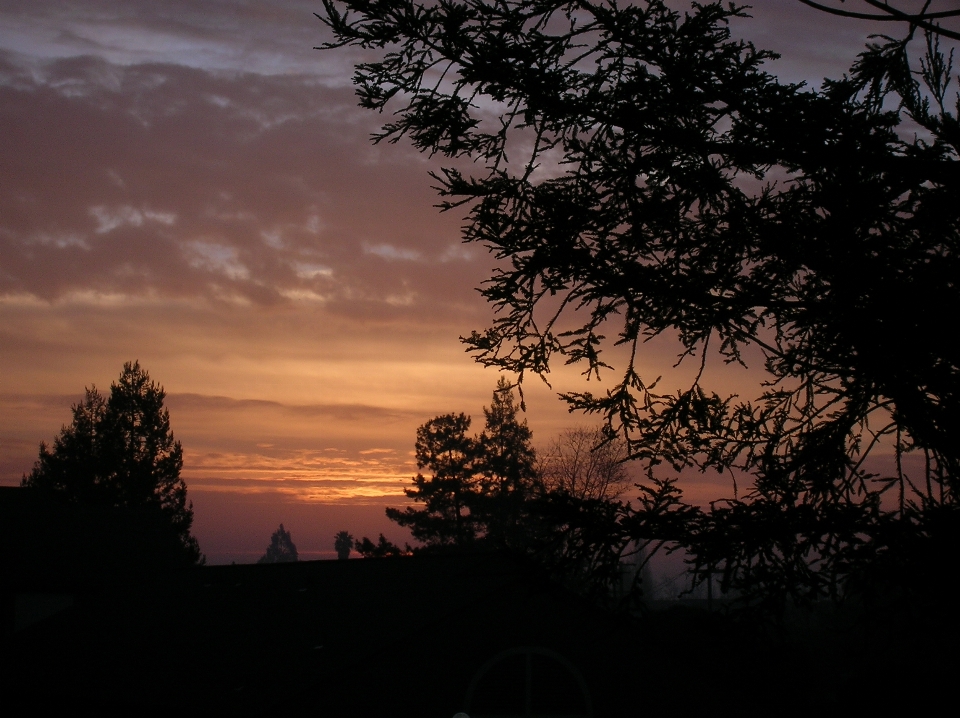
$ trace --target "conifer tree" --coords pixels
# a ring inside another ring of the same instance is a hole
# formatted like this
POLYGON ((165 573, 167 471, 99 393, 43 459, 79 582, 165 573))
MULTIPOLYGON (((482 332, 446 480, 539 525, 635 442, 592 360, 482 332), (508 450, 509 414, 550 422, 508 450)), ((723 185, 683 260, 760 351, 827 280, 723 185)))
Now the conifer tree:
POLYGON ((420 472, 413 480, 414 487, 405 489, 405 495, 424 505, 422 509, 410 507, 404 509, 386 508, 386 516, 400 525, 410 528, 414 538, 429 546, 466 546, 475 542, 483 528, 478 525, 474 510, 480 486, 475 470, 477 442, 468 435, 471 419, 462 413, 438 416, 422 425, 417 429, 416 454, 418 469, 427 469, 432 474, 426 477, 420 472))
POLYGON ((257 564, 296 562, 298 561, 298 554, 296 546, 292 541, 291 533, 285 530, 282 522, 278 529, 271 536, 271 541, 266 550, 265 554, 258 560, 257 564))
POLYGON ((411 530, 414 537, 429 547, 516 547, 526 540, 525 514, 527 501, 536 490, 535 454, 531 444, 532 434, 525 421, 519 421, 511 384, 501 378, 494 392, 490 408, 484 408, 485 429, 478 437, 468 436, 471 419, 462 413, 438 416, 418 428, 416 447, 418 467, 430 471, 430 476, 419 472, 405 494, 424 507, 388 508, 385 512, 390 519, 411 530))
POLYGON ((51 449, 41 442, 38 460, 30 473, 23 477, 22 485, 56 499, 74 503, 140 510, 170 538, 170 560, 192 563, 202 559, 197 542, 190 534, 193 518, 192 504, 187 502, 187 488, 180 476, 183 463, 182 447, 171 431, 169 413, 163 405, 165 393, 136 362, 127 362, 118 380, 112 384, 109 397, 104 399, 95 386, 87 389, 84 400, 73 407, 73 423, 62 428, 51 449))
POLYGON ((512 387, 506 379, 501 377, 493 394, 493 399, 489 408, 484 407, 485 427, 477 441, 477 469, 482 487, 474 504, 478 519, 485 523, 488 542, 500 546, 514 546, 525 543, 526 528, 524 520, 527 501, 532 498, 537 486, 535 467, 535 453, 531 444, 532 434, 525 420, 517 420, 518 407, 515 402, 512 387))

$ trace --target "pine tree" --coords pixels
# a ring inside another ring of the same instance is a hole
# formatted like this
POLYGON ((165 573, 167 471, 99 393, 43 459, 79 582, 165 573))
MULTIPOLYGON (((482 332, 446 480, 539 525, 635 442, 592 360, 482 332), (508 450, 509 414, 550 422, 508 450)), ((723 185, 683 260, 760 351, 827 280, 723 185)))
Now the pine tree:
POLYGON ((60 435, 55 438, 52 451, 43 441, 40 445, 39 458, 30 474, 23 478, 22 485, 59 495, 71 502, 115 503, 101 468, 101 445, 100 438, 103 420, 106 410, 106 400, 94 386, 86 390, 84 400, 72 407, 73 421, 69 426, 62 427, 60 435))
POLYGON ((296 546, 292 541, 291 533, 285 530, 282 522, 278 529, 271 536, 271 541, 266 550, 265 554, 258 560, 257 564, 296 562, 298 561, 298 554, 296 546))
POLYGON ((62 429, 51 450, 41 442, 39 457, 30 474, 23 477, 23 486, 66 502, 139 510, 169 538, 168 558, 193 564, 202 558, 196 540, 190 534, 193 518, 192 503, 187 503, 187 488, 180 476, 183 463, 182 448, 170 429, 169 411, 163 407, 165 392, 136 361, 124 365, 118 381, 111 385, 109 398, 105 399, 94 386, 87 390, 84 400, 73 407, 73 422, 62 429))
POLYGON ((383 533, 379 533, 378 542, 374 542, 366 536, 356 543, 355 550, 364 558, 379 558, 408 556, 414 552, 408 543, 402 548, 386 538, 383 533))
POLYGON ((479 520, 485 524, 488 542, 498 546, 515 545, 526 541, 525 503, 534 495, 537 484, 534 449, 531 445, 532 433, 525 420, 519 422, 511 384, 502 376, 494 392, 491 407, 484 408, 485 428, 478 440, 478 470, 482 487, 474 506, 479 520))
POLYGON ((417 431, 416 456, 419 469, 428 469, 432 475, 426 478, 421 472, 413 479, 414 488, 404 489, 407 496, 424 505, 422 509, 409 507, 405 509, 386 508, 386 516, 400 525, 410 528, 414 538, 430 546, 466 546, 475 542, 481 529, 474 516, 475 500, 480 487, 475 472, 477 442, 467 435, 472 420, 463 413, 438 416, 419 427, 417 431))
POLYGON ((535 453, 531 445, 532 434, 525 421, 517 421, 517 408, 510 383, 501 378, 494 393, 491 407, 484 408, 485 428, 479 437, 468 436, 471 420, 464 414, 449 414, 436 417, 418 428, 416 447, 418 468, 428 470, 430 475, 418 474, 413 480, 414 487, 405 490, 406 495, 421 504, 423 508, 386 509, 387 517, 410 530, 414 537, 429 547, 520 547, 525 541, 528 527, 525 520, 526 502, 536 491, 535 453))

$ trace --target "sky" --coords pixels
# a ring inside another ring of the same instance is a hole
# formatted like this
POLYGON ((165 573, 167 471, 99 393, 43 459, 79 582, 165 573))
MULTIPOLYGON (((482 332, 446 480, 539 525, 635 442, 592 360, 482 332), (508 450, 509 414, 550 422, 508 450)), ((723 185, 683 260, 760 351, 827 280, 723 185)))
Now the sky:
MULTIPOLYGON (((437 213, 429 172, 437 166, 405 144, 373 146, 369 139, 381 117, 357 108, 350 79, 356 52, 313 49, 329 37, 315 16, 322 3, 297 0, 0 0, 0 485, 16 485, 36 459, 39 441, 51 442, 89 385, 107 389, 126 361, 137 360, 166 391, 174 434, 184 447, 184 475, 195 512, 194 533, 211 563, 255 561, 282 521, 305 558, 332 558, 334 532, 405 539, 404 532, 384 519, 383 507, 404 504, 403 488, 417 471, 412 453, 416 427, 438 414, 463 411, 473 416, 477 430, 498 377, 466 354, 457 338, 486 326, 493 314, 475 290, 496 265, 482 247, 460 244, 461 215, 437 213)), ((818 83, 847 69, 874 25, 826 17, 792 0, 764 0, 734 31, 784 55, 771 69, 787 80, 818 83)), ((553 392, 585 388, 577 371, 556 368, 552 388, 529 381, 526 418, 540 447, 566 427, 590 422, 569 414, 553 392)), ((663 342, 650 345, 641 360, 648 373, 682 381, 683 368, 672 373, 673 347, 663 342)), ((715 369, 715 386, 734 390, 756 379, 750 372, 715 369)), ((702 498, 723 491, 722 480, 692 477, 687 491, 702 498)))

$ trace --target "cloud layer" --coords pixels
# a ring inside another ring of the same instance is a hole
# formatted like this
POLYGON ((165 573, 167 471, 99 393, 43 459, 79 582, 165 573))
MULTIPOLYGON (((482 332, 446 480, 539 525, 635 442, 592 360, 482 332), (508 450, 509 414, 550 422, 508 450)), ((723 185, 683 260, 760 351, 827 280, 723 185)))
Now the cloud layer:
POLYGON ((459 217, 436 217, 425 161, 409 150, 386 151, 369 145, 370 118, 358 113, 350 90, 324 87, 308 76, 270 76, 206 71, 174 65, 117 66, 91 56, 28 64, 9 54, 0 59, 0 122, 15 142, 3 161, 4 194, 0 200, 0 293, 10 297, 114 303, 124 298, 197 299, 256 306, 321 303, 331 312, 353 316, 415 316, 418 321, 446 320, 479 302, 472 291, 491 264, 482 252, 459 248, 459 217))

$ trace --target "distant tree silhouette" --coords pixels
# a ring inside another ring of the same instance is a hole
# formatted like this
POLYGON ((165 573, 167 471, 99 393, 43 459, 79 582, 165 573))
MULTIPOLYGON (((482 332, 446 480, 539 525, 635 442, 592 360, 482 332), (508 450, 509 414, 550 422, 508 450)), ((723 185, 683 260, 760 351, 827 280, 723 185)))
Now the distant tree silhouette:
POLYGON ((294 562, 298 561, 298 555, 296 546, 292 541, 290 532, 286 531, 281 523, 277 531, 272 534, 271 541, 266 550, 265 554, 258 560, 258 564, 294 562))
POLYGON ((73 503, 134 509, 147 512, 145 518, 170 537, 166 560, 194 563, 202 559, 197 542, 190 533, 193 517, 192 504, 187 503, 187 488, 180 476, 183 461, 181 444, 176 441, 170 428, 169 412, 163 406, 165 393, 136 362, 127 362, 106 399, 93 387, 87 389, 84 400, 73 407, 73 422, 62 428, 51 449, 41 442, 39 457, 31 472, 22 478, 22 485, 48 497, 73 503))
POLYGON ((351 534, 346 531, 340 531, 335 536, 335 542, 334 547, 337 553, 339 560, 345 560, 349 559, 350 552, 354 547, 354 540, 351 534))
POLYGON ((581 499, 618 499, 633 483, 624 463, 629 455, 626 443, 620 436, 607 434, 602 428, 577 427, 562 432, 539 457, 537 470, 546 491, 562 491, 581 499))
POLYGON ((484 407, 485 429, 479 436, 469 436, 470 418, 461 413, 438 416, 418 428, 416 448, 418 467, 429 470, 431 475, 418 474, 405 494, 423 507, 386 508, 387 517, 410 530, 422 547, 402 549, 381 535, 376 543, 364 536, 355 547, 364 558, 405 555, 414 552, 506 549, 531 557, 569 587, 607 602, 622 585, 624 559, 634 568, 636 592, 625 600, 639 598, 640 578, 656 548, 683 538, 697 510, 683 504, 674 482, 651 479, 652 486, 640 487, 640 496, 635 506, 616 500, 627 478, 620 464, 626 453, 621 439, 608 437, 603 430, 578 429, 565 432, 555 443, 553 453, 538 464, 529 427, 519 418, 511 384, 500 378, 490 407, 484 407), (538 472, 537 465, 545 467, 545 477, 538 472))
POLYGON ((478 543, 499 547, 520 546, 527 540, 524 518, 527 502, 537 492, 537 479, 534 467, 535 453, 531 445, 532 434, 524 421, 518 421, 512 386, 502 377, 494 391, 491 406, 484 409, 486 429, 477 437, 469 437, 470 418, 461 413, 438 416, 419 427, 417 432, 416 455, 418 468, 430 470, 431 476, 417 475, 405 493, 424 508, 386 509, 387 517, 410 530, 414 537, 428 547, 467 547, 478 543))
POLYGON ((523 546, 528 539, 525 523, 527 502, 539 492, 538 477, 535 470, 535 452, 532 446, 532 433, 525 420, 518 420, 519 407, 514 401, 513 386, 502 376, 494 390, 490 408, 484 407, 485 427, 477 440, 477 457, 476 468, 479 474, 480 490, 477 494, 472 509, 477 521, 484 527, 484 539, 489 543, 502 547, 523 546))
POLYGON ((400 556, 409 555, 413 552, 409 544, 402 548, 390 541, 381 533, 376 544, 368 538, 364 537, 356 544, 355 549, 363 558, 381 558, 393 556, 400 556))
POLYGON ((401 525, 410 528, 415 539, 429 546, 464 546, 473 543, 481 530, 471 512, 479 486, 475 468, 476 441, 468 435, 471 419, 463 414, 447 414, 435 418, 418 427, 415 450, 418 468, 428 470, 431 474, 425 477, 421 472, 413 479, 414 487, 403 490, 407 496, 424 505, 423 508, 386 509, 386 516, 401 525))
MULTIPOLYGON (((464 240, 488 246, 502 263, 481 291, 498 312, 490 327, 464 340, 481 364, 545 379, 557 361, 579 364, 589 378, 609 369, 611 342, 624 349, 613 384, 606 391, 563 394, 571 409, 598 414, 627 441, 630 456, 646 468, 645 488, 674 506, 680 486, 655 482, 665 471, 710 470, 732 477, 731 495, 703 510, 668 511, 688 521, 683 532, 671 518, 669 534, 687 548, 701 580, 723 566, 723 587, 736 589, 754 606, 818 600, 871 575, 881 562, 909 566, 946 526, 960 525, 960 351, 943 319, 960 315, 960 127, 952 89, 952 55, 939 46, 945 33, 931 5, 905 19, 903 38, 874 38, 844 77, 815 88, 782 82, 763 67, 776 56, 731 36, 730 23, 746 17, 746 8, 719 2, 694 3, 682 14, 662 0, 617 3, 595 0, 466 0, 451 2, 325 0, 323 18, 335 36, 328 48, 355 46, 368 53, 354 75, 361 105, 390 117, 375 141, 409 139, 420 151, 452 160, 435 176, 445 210, 467 208, 464 240), (680 359, 693 358, 689 383, 667 392, 646 371, 645 342, 656 336, 676 337, 680 359), (754 362, 765 373, 754 397, 725 396, 710 389, 708 364, 754 362), (880 476, 868 468, 878 446, 895 454, 880 476), (921 469, 906 471, 905 457, 912 453, 921 469), (489 121, 489 107, 501 108, 500 121, 489 121)), ((627 509, 608 528, 611 545, 622 531, 643 537, 652 526, 627 509)), ((505 528, 481 501, 474 524, 505 528)), ((440 510, 404 517, 424 527, 445 515, 440 510)), ((876 11, 897 18, 897 3, 867 1, 876 11)))

